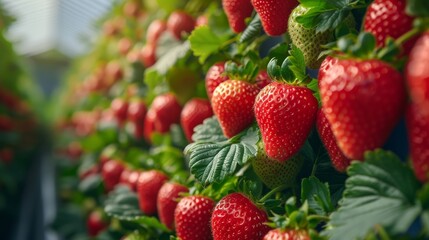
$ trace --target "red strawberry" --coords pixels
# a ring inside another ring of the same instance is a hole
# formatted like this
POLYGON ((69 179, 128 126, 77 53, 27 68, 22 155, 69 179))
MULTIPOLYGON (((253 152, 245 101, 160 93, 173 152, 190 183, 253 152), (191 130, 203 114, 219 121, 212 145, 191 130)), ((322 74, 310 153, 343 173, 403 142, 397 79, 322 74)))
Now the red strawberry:
POLYGON ((330 57, 332 56, 327 56, 323 61, 321 64, 318 75, 318 79, 321 79, 329 68, 330 68, 338 62, 338 58, 330 57))
POLYGON ((427 117, 429 116, 429 70, 428 66, 429 62, 429 55, 427 54, 429 51, 429 32, 426 32, 418 41, 412 51, 410 55, 406 70, 406 78, 408 85, 412 101, 419 109, 419 111, 427 117))
POLYGON ((194 29, 195 25, 195 20, 192 16, 185 12, 177 10, 170 15, 167 22, 167 29, 172 33, 175 38, 180 40, 181 39, 183 34, 185 33, 189 33, 194 29))
POLYGON ((270 84, 272 82, 266 70, 260 70, 258 74, 255 79, 255 81, 259 88, 262 89, 266 86, 270 84))
POLYGON ((135 170, 133 171, 129 174, 127 183, 131 190, 133 190, 135 193, 137 190, 137 185, 138 181, 141 171, 135 170))
POLYGON ((211 222, 214 240, 240 239, 259 240, 261 238, 271 229, 263 223, 268 222, 268 216, 264 211, 260 209, 247 197, 240 193, 232 193, 221 199, 213 211, 211 222))
POLYGON ((96 237, 100 232, 107 228, 108 224, 107 222, 102 219, 102 217, 101 213, 97 211, 94 211, 90 213, 87 219, 86 226, 87 224, 88 235, 92 237, 96 237))
POLYGON ((125 184, 126 185, 128 181, 129 176, 131 172, 132 171, 127 168, 124 168, 124 169, 121 174, 120 177, 120 181, 118 181, 122 184, 125 184))
POLYGON ((154 99, 150 107, 146 116, 145 123, 145 127, 144 134, 146 139, 149 140, 150 136, 153 132, 165 133, 169 131, 172 124, 179 123, 180 121, 181 107, 176 97, 171 93, 167 93, 158 96, 154 99))
POLYGON ((277 36, 282 34, 287 31, 288 23, 289 16, 294 8, 298 5, 298 0, 285 0, 281 1, 275 0, 251 0, 256 12, 259 14, 264 30, 268 35, 273 36, 277 36))
POLYGON ((124 165, 120 162, 116 160, 109 160, 103 165, 101 173, 105 187, 105 188, 108 192, 112 190, 119 183, 121 175, 124 169, 124 165))
MULTIPOLYGON (((385 45, 385 40, 389 37, 396 39, 398 38, 412 29, 413 25, 414 18, 407 15, 405 11, 406 5, 406 0, 376 0, 370 4, 367 10, 366 15, 364 19, 364 30, 371 33, 376 36, 377 41, 377 45, 381 47, 385 45)), ((405 53, 409 53, 417 38, 413 38, 404 44, 405 53)))
POLYGON ((377 148, 382 147, 394 127, 403 113, 406 99, 405 90, 401 74, 391 66, 379 60, 340 60, 325 72, 319 82, 321 98, 323 105, 324 112, 331 126, 335 137, 340 148, 346 157, 356 160, 362 160, 365 151, 377 148))
POLYGON ((156 62, 156 46, 157 45, 148 43, 140 50, 139 55, 139 59, 142 64, 147 68, 155 64, 156 62))
POLYGON ((216 114, 222 128, 224 135, 229 138, 233 137, 251 125, 254 120, 253 107, 256 96, 259 92, 259 88, 256 84, 252 84, 244 81, 236 80, 227 80, 219 85, 215 90, 213 94, 212 101, 213 112, 216 114))
POLYGON ((14 129, 14 125, 15 125, 12 119, 8 116, 4 116, 0 115, 0 130, 3 131, 10 131, 14 129))
POLYGON ((157 213, 157 196, 159 191, 162 186, 168 179, 166 175, 156 170, 151 170, 144 172, 140 173, 137 184, 137 190, 139 202, 140 209, 147 215, 153 215, 157 213))
POLYGON ((177 205, 175 210, 175 214, 174 221, 175 221, 177 237, 183 240, 202 240, 200 239, 208 240, 212 239, 210 224, 210 220, 215 203, 212 199, 206 197, 200 196, 188 196, 181 199, 177 205))
POLYGON ((205 99, 194 98, 186 103, 181 113, 181 124, 187 139, 190 142, 192 142, 192 136, 194 132, 194 128, 199 125, 207 118, 213 116, 213 112, 209 101, 205 99))
POLYGON ((128 104, 124 99, 119 98, 115 98, 112 102, 111 104, 111 108, 115 117, 116 121, 120 124, 122 124, 126 119, 127 118, 128 104))
POLYGON ((251 16, 251 15, 253 11, 253 7, 251 3, 251 0, 222 0, 222 4, 225 12, 228 19, 229 24, 231 28, 235 33, 239 33, 244 31, 246 27, 245 19, 251 16))
POLYGON ((135 123, 143 123, 146 115, 147 109, 145 104, 144 101, 140 100, 134 100, 129 103, 128 112, 128 120, 129 120, 135 123))
POLYGON ((411 104, 408 108, 407 113, 407 119, 408 139, 410 147, 411 157, 415 174, 421 182, 429 182, 429 116, 422 115, 422 109, 415 104, 411 104))
POLYGON ((229 80, 229 78, 225 73, 225 67, 224 69, 225 62, 219 62, 211 66, 206 75, 205 80, 206 90, 209 97, 209 99, 211 99, 214 91, 219 84, 227 80, 229 80))
POLYGON ((267 156, 280 161, 285 161, 297 153, 305 142, 315 121, 318 105, 318 103, 310 89, 303 87, 286 84, 277 82, 273 82, 260 91, 256 99, 254 108, 256 119, 261 130, 262 137, 266 150, 267 156))
POLYGON ((157 198, 157 202, 158 214, 161 222, 166 225, 169 229, 174 230, 174 218, 175 210, 180 198, 180 193, 184 193, 188 192, 188 188, 182 185, 175 183, 170 183, 168 182, 163 185, 159 191, 157 198))
POLYGON ((323 111, 324 110, 319 110, 316 123, 318 133, 329 155, 333 165, 338 172, 344 172, 350 164, 351 160, 346 157, 339 148, 334 135, 333 134, 331 127, 323 111))
POLYGON ((264 236, 263 240, 309 240, 311 239, 308 233, 304 230, 291 230, 293 229, 287 230, 278 229, 274 229, 270 231, 264 236))
POLYGON ((148 44, 152 44, 156 45, 162 33, 167 29, 167 25, 165 21, 158 19, 151 22, 148 27, 146 35, 146 41, 148 44))
POLYGON ((5 149, 0 149, 0 162, 7 164, 9 164, 12 162, 14 155, 14 151, 13 153, 12 149, 8 148, 3 148, 5 149))

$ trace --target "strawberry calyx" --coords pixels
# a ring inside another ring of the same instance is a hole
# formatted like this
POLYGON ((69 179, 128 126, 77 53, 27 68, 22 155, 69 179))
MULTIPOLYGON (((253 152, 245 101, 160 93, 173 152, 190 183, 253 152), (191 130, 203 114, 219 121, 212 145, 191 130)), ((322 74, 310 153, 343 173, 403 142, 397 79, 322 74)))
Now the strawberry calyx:
POLYGON ((233 61, 229 61, 225 63, 225 73, 229 78, 230 79, 240 80, 252 83, 256 82, 255 81, 255 79, 259 71, 259 65, 255 63, 256 62, 249 58, 244 58, 244 59, 241 64, 237 64, 237 63, 233 61))

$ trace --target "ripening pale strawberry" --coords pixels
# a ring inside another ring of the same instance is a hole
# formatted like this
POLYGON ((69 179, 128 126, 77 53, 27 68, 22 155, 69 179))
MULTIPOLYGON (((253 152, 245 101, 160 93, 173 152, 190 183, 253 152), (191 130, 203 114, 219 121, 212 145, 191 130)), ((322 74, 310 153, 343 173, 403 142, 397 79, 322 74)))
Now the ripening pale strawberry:
POLYGON ((137 191, 140 209, 147 215, 155 215, 157 212, 157 199, 158 193, 163 184, 168 180, 168 177, 163 173, 156 170, 151 170, 144 172, 140 173, 137 184, 137 191))
POLYGON ((222 5, 228 19, 229 24, 232 30, 236 33, 240 33, 244 31, 246 27, 245 19, 251 16, 251 15, 253 11, 253 7, 251 3, 251 0, 222 0, 222 5))
POLYGON ((225 62, 218 62, 209 68, 205 78, 205 82, 207 94, 209 97, 209 99, 211 99, 214 91, 219 84, 227 80, 229 80, 229 78, 225 73, 225 62))
POLYGON ((351 164, 351 160, 346 157, 339 148, 334 135, 332 131, 331 126, 326 117, 322 109, 321 108, 318 112, 316 124, 317 130, 319 134, 321 140, 325 147, 333 165, 337 171, 341 172, 345 172, 346 168, 351 164))
POLYGON ((410 104, 407 110, 406 121, 407 119, 408 142, 409 142, 411 158, 415 174, 421 182, 429 182, 429 116, 425 116, 422 112, 421 108, 414 104, 410 104))
POLYGON ((260 89, 257 85, 245 81, 237 80, 227 80, 219 85, 215 90, 213 94, 212 101, 213 112, 214 112, 218 119, 224 134, 226 137, 230 138, 236 135, 251 125, 254 120, 253 106, 257 95, 260 89))
POLYGON ((220 200, 213 211, 211 223, 214 240, 233 240, 237 239, 260 240, 271 228, 264 224, 264 223, 268 222, 268 218, 267 213, 254 204, 249 198, 240 193, 233 193, 226 196, 220 200))
POLYGON ((210 222, 215 202, 211 199, 207 197, 199 196, 188 196, 181 199, 177 205, 175 211, 175 221, 177 237, 183 240, 208 240, 212 239, 212 235, 211 231, 210 222))
POLYGON ((418 41, 414 47, 409 57, 408 63, 406 69, 406 78, 409 90, 413 104, 417 106, 421 112, 424 116, 429 116, 429 70, 428 66, 429 62, 429 32, 426 32, 418 41))
POLYGON ((176 207, 180 199, 180 194, 188 192, 188 188, 184 186, 177 183, 172 183, 168 182, 163 185, 159 191, 157 198, 157 205, 159 218, 162 223, 166 225, 169 229, 174 230, 174 216, 176 207))
POLYGON ((331 125, 332 130, 339 146, 344 155, 353 160, 362 160, 365 151, 372 150, 382 147, 393 129, 403 114, 406 101, 406 95, 402 77, 400 73, 388 64, 378 60, 365 60, 343 59, 328 69, 319 81, 320 91, 322 103, 325 115, 331 125))
MULTIPOLYGON (((387 39, 389 37, 396 39, 403 35, 412 29, 414 18, 407 15, 405 10, 407 4, 407 0, 375 0, 368 7, 364 20, 364 31, 372 33, 376 38, 378 47, 384 46, 387 39)), ((409 53, 417 39, 416 37, 407 41, 403 46, 405 53, 409 53)))
POLYGON ((311 239, 308 232, 304 230, 300 230, 290 229, 286 230, 280 229, 274 229, 270 231, 264 236, 263 240, 309 240, 311 239))
POLYGON ((294 8, 298 5, 298 0, 285 0, 281 1, 275 0, 252 0, 252 3, 256 11, 259 15, 265 32, 271 36, 276 36, 281 35, 287 31, 288 25, 287 23, 289 16, 294 8))
POLYGON ((279 82, 273 82, 260 91, 256 99, 254 109, 256 119, 260 128, 262 137, 265 147, 267 156, 282 162, 288 160, 299 151, 304 144, 315 122, 318 107, 318 103, 311 90, 305 87, 279 82))
POLYGON ((289 187, 294 186, 296 178, 302 167, 304 162, 304 157, 299 154, 297 154, 287 161, 282 162, 269 158, 264 151, 263 144, 259 143, 259 147, 257 155, 252 161, 252 166, 255 172, 259 178, 265 185, 271 189, 278 187, 283 185, 289 187))
POLYGON ((188 141, 192 143, 192 136, 194 132, 194 128, 198 125, 202 124, 205 119, 213 116, 213 111, 210 103, 207 99, 195 98, 187 102, 184 107, 181 113, 181 125, 188 141))

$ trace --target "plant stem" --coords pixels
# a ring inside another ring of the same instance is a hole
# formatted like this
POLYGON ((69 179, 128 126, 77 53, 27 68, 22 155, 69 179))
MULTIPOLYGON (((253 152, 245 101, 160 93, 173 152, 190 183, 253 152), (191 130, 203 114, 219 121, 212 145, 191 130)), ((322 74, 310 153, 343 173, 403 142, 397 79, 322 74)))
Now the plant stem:
POLYGON ((399 46, 401 46, 407 41, 421 32, 422 32, 421 30, 417 28, 413 28, 413 29, 409 31, 397 39, 395 40, 395 44, 399 46))
POLYGON ((273 189, 269 192, 263 197, 258 201, 260 202, 264 202, 268 199, 274 194, 283 190, 287 188, 289 186, 283 185, 280 186, 273 189))

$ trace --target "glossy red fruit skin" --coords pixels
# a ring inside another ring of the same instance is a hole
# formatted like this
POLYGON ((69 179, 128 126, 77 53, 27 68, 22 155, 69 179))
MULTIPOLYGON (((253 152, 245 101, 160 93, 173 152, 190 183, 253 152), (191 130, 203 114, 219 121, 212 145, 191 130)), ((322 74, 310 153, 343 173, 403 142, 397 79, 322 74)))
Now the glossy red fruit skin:
POLYGON ((410 149, 411 158, 413 166, 414 171, 416 176, 420 181, 424 183, 429 181, 429 116, 425 116, 417 105, 411 103, 408 107, 406 117, 407 128, 408 134, 408 138, 410 149))
POLYGON ((262 89, 266 86, 270 84, 272 82, 266 70, 260 70, 258 74, 255 79, 255 81, 259 88, 262 89))
POLYGON ((166 93, 156 97, 153 101, 148 111, 145 119, 144 134, 146 140, 150 142, 150 135, 154 132, 165 133, 169 131, 172 124, 180 123, 180 117, 182 109, 177 99, 174 94, 170 93, 166 93))
POLYGON ((172 13, 171 13, 167 21, 167 27, 168 31, 170 31, 176 39, 180 40, 181 39, 183 34, 185 33, 189 33, 194 29, 195 25, 195 20, 192 16, 187 13, 183 11, 176 11, 172 13))
POLYGON ((265 32, 271 36, 277 36, 282 34, 286 32, 288 27, 288 22, 289 16, 294 8, 300 4, 295 0, 285 0, 281 1, 275 0, 252 0, 252 4, 259 15, 265 32))
POLYGON ((148 27, 146 35, 146 41, 148 44, 152 44, 156 45, 157 44, 160 37, 166 30, 167 29, 167 25, 165 21, 158 19, 151 22, 148 27))
POLYGON ((323 78, 324 74, 334 65, 337 63, 338 63, 338 58, 333 57, 329 56, 327 56, 321 64, 318 75, 318 79, 319 79, 323 78))
POLYGON ((168 179, 166 175, 156 170, 152 170, 140 173, 137 184, 137 191, 139 202, 139 206, 142 211, 147 215, 155 215, 157 212, 157 196, 159 191, 162 186, 168 179))
POLYGON ((383 146, 386 140, 404 112, 406 100, 406 94, 401 74, 389 65, 379 60, 340 60, 327 71, 319 81, 320 91, 323 109, 326 116, 330 124, 335 137, 340 148, 346 157, 353 160, 362 160, 365 151, 372 150, 383 146))
POLYGON ((107 228, 108 224, 104 221, 103 220, 100 213, 96 211, 94 211, 90 213, 87 219, 86 226, 87 226, 88 234, 91 237, 95 237, 102 231, 107 228))
POLYGON ((304 230, 288 230, 276 229, 272 229, 274 230, 270 230, 264 237, 263 240, 309 240, 311 239, 308 233, 304 230))
MULTIPOLYGON (((380 47, 384 46, 386 40, 389 36, 396 39, 412 29, 413 25, 414 18, 407 15, 405 11, 406 5, 406 0, 376 0, 370 4, 367 10, 364 20, 364 30, 371 33, 375 36, 377 41, 377 45, 380 47)), ((404 44, 404 51, 407 55, 413 46, 417 38, 412 38, 404 44)))
POLYGON ((227 17, 230 26, 232 30, 236 33, 240 33, 244 31, 246 27, 245 19, 251 16, 251 15, 253 11, 253 7, 251 3, 251 0, 222 0, 222 5, 227 17))
POLYGON ((240 239, 259 240, 271 229, 263 223, 268 222, 268 216, 264 211, 260 209, 245 196, 240 193, 232 193, 221 199, 215 207, 212 214, 211 223, 214 240, 229 240, 240 239))
POLYGON ((136 192, 137 190, 137 185, 138 181, 141 171, 135 170, 132 170, 128 176, 127 184, 130 188, 132 191, 136 192))
POLYGON ((135 123, 139 123, 143 124, 147 112, 147 108, 145 103, 141 100, 137 100, 135 101, 131 101, 129 104, 127 116, 128 116, 128 120, 135 123))
POLYGON ((426 32, 418 41, 414 47, 409 57, 406 69, 406 78, 409 91, 411 98, 411 102, 418 107, 420 112, 425 116, 429 116, 429 66, 428 68, 429 60, 429 32, 426 32))
POLYGON ((229 78, 225 73, 225 62, 219 62, 210 67, 206 75, 205 80, 206 90, 209 97, 209 99, 211 99, 214 91, 219 84, 227 80, 229 80, 229 78))
POLYGON ((120 178, 122 173, 124 169, 124 165, 120 162, 116 160, 108 160, 103 166, 101 172, 105 188, 107 192, 111 191, 120 181, 120 178))
POLYGON ((346 157, 342 152, 337 143, 334 135, 332 131, 331 126, 326 117, 322 109, 319 109, 317 116, 316 125, 320 138, 326 149, 333 165, 337 171, 341 172, 345 172, 347 167, 351 164, 351 160, 346 157))
POLYGON ((120 124, 122 124, 126 119, 127 118, 128 104, 124 99, 119 98, 115 98, 112 102, 111 104, 111 108, 115 117, 116 121, 120 124))
POLYGON ((174 230, 174 218, 175 210, 181 196, 179 194, 188 192, 188 188, 180 184, 167 182, 161 188, 158 194, 157 198, 157 202, 158 214, 161 222, 166 225, 169 229, 174 230))
POLYGON ((267 156, 271 158, 282 162, 287 160, 298 152, 304 144, 315 122, 318 107, 318 103, 310 89, 277 82, 273 82, 260 91, 256 99, 254 109, 256 119, 261 130, 262 138, 264 143, 267 156))
POLYGON ((192 140, 192 136, 194 132, 194 128, 198 125, 202 124, 204 120, 212 116, 213 116, 213 111, 210 103, 207 99, 195 98, 187 102, 184 107, 181 113, 181 125, 184 131, 186 137, 189 142, 193 142, 192 140))
POLYGON ((218 119, 224 134, 226 137, 230 138, 236 135, 251 125, 254 120, 253 106, 257 95, 260 89, 256 84, 252 84, 244 81, 236 80, 227 80, 219 85, 215 90, 213 94, 212 101, 213 112, 214 112, 218 119))
POLYGON ((147 44, 140 50, 139 55, 139 59, 142 64, 147 68, 148 68, 155 64, 156 62, 156 45, 154 44, 147 44))
POLYGON ((183 240, 202 240, 200 239, 208 240, 212 239, 211 227, 210 226, 210 221, 215 203, 213 200, 207 197, 199 196, 188 196, 181 199, 177 205, 175 211, 175 220, 177 237, 183 240))

